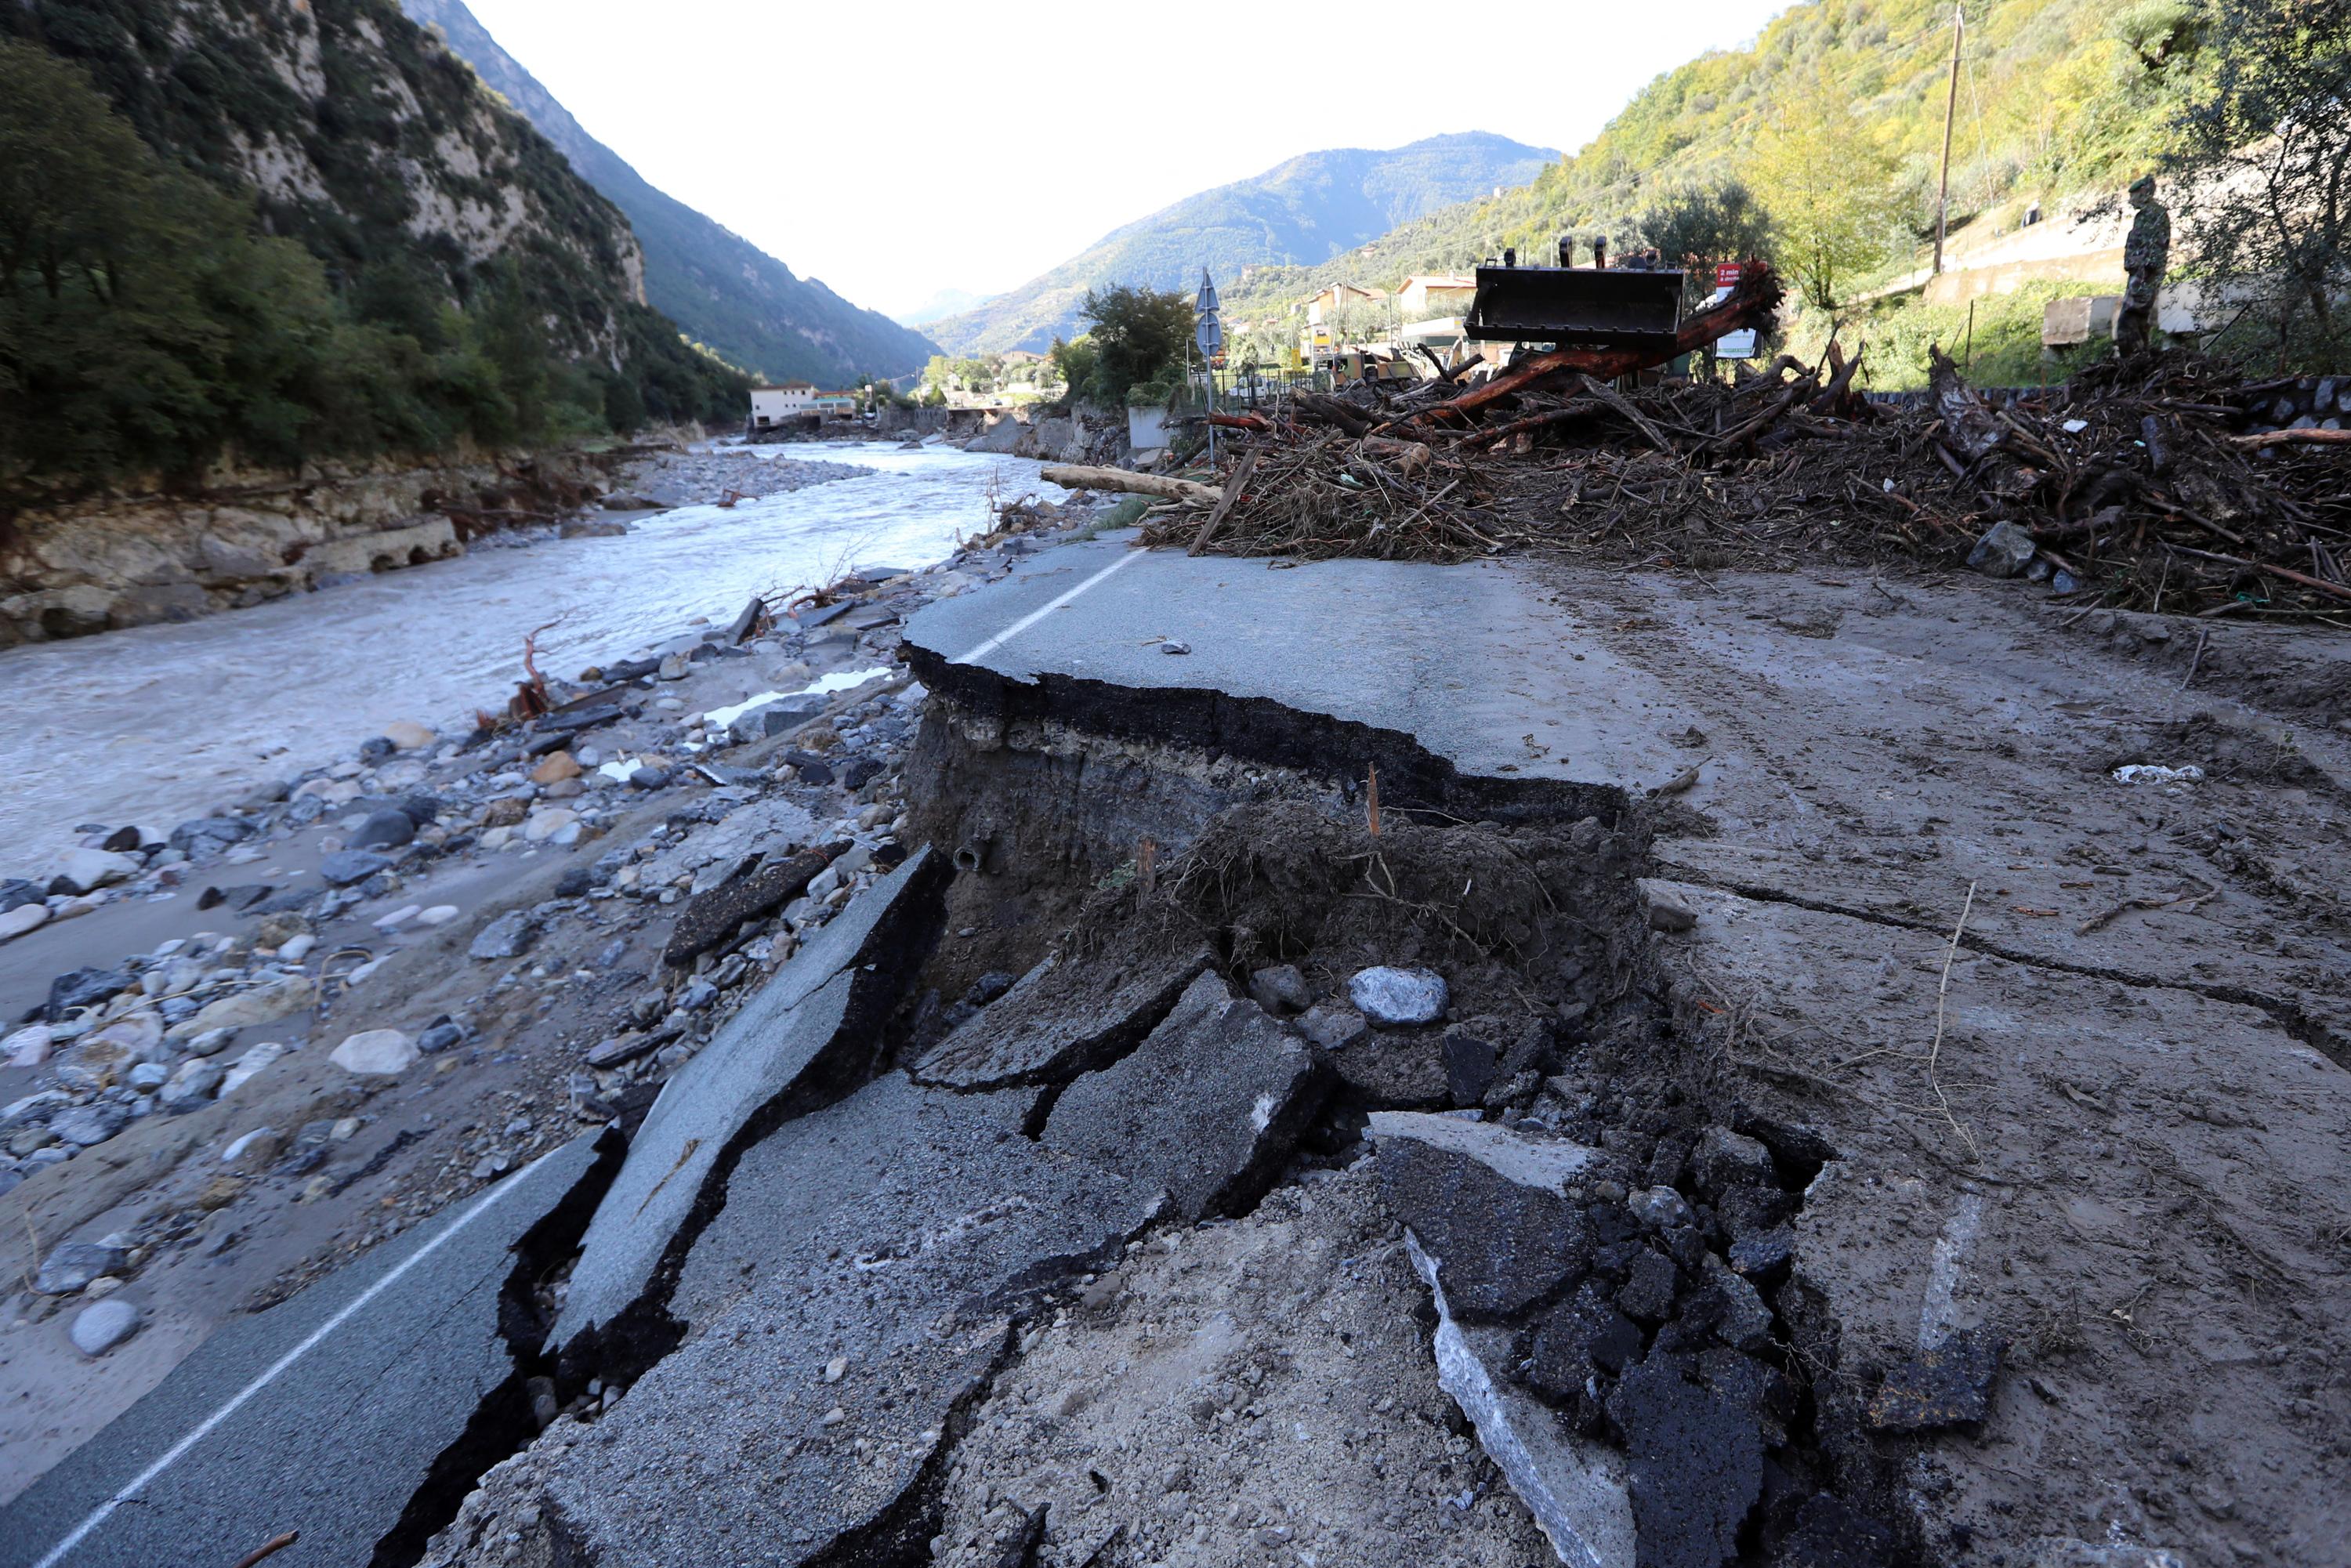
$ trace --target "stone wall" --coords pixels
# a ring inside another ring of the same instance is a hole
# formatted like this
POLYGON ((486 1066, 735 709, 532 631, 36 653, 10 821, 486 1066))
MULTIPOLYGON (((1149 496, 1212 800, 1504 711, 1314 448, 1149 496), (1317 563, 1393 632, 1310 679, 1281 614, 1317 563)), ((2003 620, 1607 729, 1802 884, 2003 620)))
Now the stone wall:
POLYGON ((569 454, 402 468, 390 465, 306 470, 300 474, 251 476, 191 497, 111 496, 18 515, 0 530, 0 646, 78 635, 242 607, 359 576, 461 556, 466 536, 529 512, 547 497, 568 498, 602 488, 586 456, 569 454))

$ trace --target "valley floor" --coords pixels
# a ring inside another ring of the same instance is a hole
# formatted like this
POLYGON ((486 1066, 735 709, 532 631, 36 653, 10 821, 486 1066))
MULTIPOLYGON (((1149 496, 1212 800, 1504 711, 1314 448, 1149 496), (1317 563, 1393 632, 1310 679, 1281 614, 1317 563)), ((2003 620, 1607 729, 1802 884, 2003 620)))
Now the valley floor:
MULTIPOLYGON (((439 796, 420 841, 304 916, 320 953, 369 949, 191 1061, 244 1064, 269 1033, 302 1043, 187 1113, 148 1115, 22 1183, 0 1263, 30 1283, 0 1342, 10 1492, 0 1563, 152 1562, 164 1540, 224 1562, 295 1529, 286 1563, 2346 1563, 2344 1401, 2351 965, 2338 867, 2351 834, 2351 638, 2043 607, 2019 584, 1894 575, 1610 573, 1545 563, 1304 565, 1139 551, 1050 514, 925 574, 862 585, 820 626, 644 673, 592 734, 376 758, 349 781, 388 800, 439 796), (378 1028, 401 1031, 395 1071, 356 1074, 328 1048, 378 1028), (111 1301, 136 1308, 132 1337, 91 1357, 68 1339, 111 1301), (532 780, 540 748, 623 770, 594 789, 532 780), (883 674, 759 717, 724 707, 872 668, 883 674)), ((198 969, 146 958, 116 991, 288 998, 290 935, 231 900, 198 969)), ((141 1055, 133 1000, 54 1059, 100 1079, 141 1055)), ((266 852, 281 866, 332 855, 308 829, 266 852)))

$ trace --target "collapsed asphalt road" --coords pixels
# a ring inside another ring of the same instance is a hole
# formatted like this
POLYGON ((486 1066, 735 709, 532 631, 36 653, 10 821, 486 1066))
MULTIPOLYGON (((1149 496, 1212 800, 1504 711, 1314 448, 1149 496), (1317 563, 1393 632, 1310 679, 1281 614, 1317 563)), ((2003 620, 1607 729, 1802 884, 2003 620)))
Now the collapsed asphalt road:
POLYGON ((300 1552, 286 1560, 325 1563, 408 1560, 423 1544, 413 1521, 419 1498, 465 1484, 481 1464, 510 1448, 529 1428, 534 1347, 516 1342, 531 1315, 532 1275, 569 1254, 618 1160, 617 1140, 586 1134, 429 1226, 421 1227, 278 1308, 217 1333, 137 1406, 47 1474, 8 1510, 0 1556, 8 1568, 49 1568, 61 1563, 141 1565, 212 1560, 294 1532, 300 1552))
MULTIPOLYGON (((2344 850, 2346 741, 2325 706, 2351 649, 2217 628, 2189 695, 2158 622, 2035 623, 2018 602, 1910 582, 1641 579, 1343 563, 1301 569, 1121 553, 1110 543, 1051 551, 914 620, 906 650, 931 698, 908 778, 916 857, 864 893, 662 1092, 569 1266, 546 1268, 528 1354, 564 1413, 538 1433, 507 1386, 479 1396, 480 1482, 430 1487, 431 1563, 1716 1563, 2342 1562, 2345 1457, 2325 1433, 2344 1354, 2346 948, 2327 864, 2344 850)), ((266 1504, 265 1466, 229 1482, 266 1504)))

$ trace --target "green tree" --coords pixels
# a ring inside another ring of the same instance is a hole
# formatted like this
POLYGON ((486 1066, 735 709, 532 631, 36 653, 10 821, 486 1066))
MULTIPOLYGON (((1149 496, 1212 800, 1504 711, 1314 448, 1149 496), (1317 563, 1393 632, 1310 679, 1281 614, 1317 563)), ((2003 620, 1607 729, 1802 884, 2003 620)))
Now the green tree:
POLYGON ((1098 361, 1088 381, 1088 395, 1095 402, 1116 407, 1123 404, 1131 389, 1138 385, 1165 385, 1180 373, 1196 329, 1191 299, 1183 293, 1120 285, 1089 290, 1081 302, 1081 315, 1093 325, 1089 334, 1098 361))
MULTIPOLYGON (((1635 223, 1643 242, 1656 248, 1668 266, 1696 268, 1709 264, 1768 256, 1772 239, 1770 221, 1761 204, 1744 183, 1733 178, 1708 183, 1677 183, 1657 191, 1635 223)), ((1711 276, 1697 281, 1711 291, 1711 276)))
POLYGON ((1064 340, 1056 335, 1049 350, 1048 359, 1055 376, 1067 390, 1067 396, 1073 400, 1084 396, 1099 365, 1099 358, 1090 334, 1081 334, 1073 340, 1064 340))
POLYGON ((2189 91, 2176 119, 2172 195, 2182 218, 2189 269, 2253 305, 2252 315, 2270 326, 2281 362, 2336 370, 2351 347, 2351 312, 2343 302, 2351 287, 2351 6, 2303 0, 2233 0, 2211 10, 2210 73, 2189 91))
POLYGON ((1772 257, 1811 305, 1833 315, 1854 279, 1883 263, 1891 253, 1895 228, 1893 182, 1895 164, 1852 112, 1846 94, 1825 76, 1817 76, 1793 91, 1764 124, 1744 171, 1777 235, 1772 257))

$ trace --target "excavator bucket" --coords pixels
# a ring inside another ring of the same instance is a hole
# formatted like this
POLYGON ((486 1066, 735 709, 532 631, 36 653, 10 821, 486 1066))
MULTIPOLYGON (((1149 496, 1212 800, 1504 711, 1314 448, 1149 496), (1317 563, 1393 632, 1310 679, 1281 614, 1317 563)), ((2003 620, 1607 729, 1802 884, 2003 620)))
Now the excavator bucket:
POLYGON ((1685 278, 1683 271, 1540 267, 1480 267, 1476 269, 1477 292, 1463 331, 1467 339, 1583 347, 1672 350, 1677 332, 1685 278))

